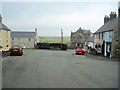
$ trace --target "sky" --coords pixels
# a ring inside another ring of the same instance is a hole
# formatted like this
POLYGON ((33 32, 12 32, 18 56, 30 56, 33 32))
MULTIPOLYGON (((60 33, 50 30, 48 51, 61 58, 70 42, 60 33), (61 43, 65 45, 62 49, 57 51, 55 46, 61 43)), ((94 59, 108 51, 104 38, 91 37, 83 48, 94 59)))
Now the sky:
POLYGON ((66 36, 70 36, 72 30, 72 32, 74 32, 78 30, 81 26, 82 29, 91 30, 93 33, 98 29, 104 24, 104 16, 107 15, 108 15, 113 11, 117 13, 118 7, 118 1, 113 1, 107 2, 109 1, 104 2, 100 1, 96 2, 95 1, 89 2, 88 1, 84 2, 63 2, 65 1, 59 2, 54 2, 56 1, 48 2, 15 2, 14 0, 11 2, 9 2, 9 0, 2 2, 2 10, 1 12, 3 20, 3 23, 7 26, 13 31, 34 31, 36 27, 38 30, 38 35, 41 36, 60 36, 61 32, 61 28, 63 31, 63 35, 66 36))

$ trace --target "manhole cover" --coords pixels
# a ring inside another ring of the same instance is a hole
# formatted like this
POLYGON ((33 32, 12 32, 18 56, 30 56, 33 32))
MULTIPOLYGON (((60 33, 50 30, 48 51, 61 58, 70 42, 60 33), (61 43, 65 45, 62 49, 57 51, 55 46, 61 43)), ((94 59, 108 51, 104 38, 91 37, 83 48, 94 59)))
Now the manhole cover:
POLYGON ((74 63, 77 64, 84 64, 80 62, 76 62, 78 63, 74 63))

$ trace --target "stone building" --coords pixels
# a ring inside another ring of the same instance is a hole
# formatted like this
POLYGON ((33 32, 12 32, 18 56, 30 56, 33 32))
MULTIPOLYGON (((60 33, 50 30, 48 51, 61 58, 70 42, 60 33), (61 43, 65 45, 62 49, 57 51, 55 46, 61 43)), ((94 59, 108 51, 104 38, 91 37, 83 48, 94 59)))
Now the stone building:
POLYGON ((0 13, 0 51, 9 51, 11 47, 11 38, 10 40, 11 36, 11 31, 7 26, 2 23, 2 18, 0 13))
POLYGON ((90 36, 85 42, 85 49, 88 53, 92 53, 93 48, 94 44, 94 36, 90 36))
POLYGON ((11 44, 14 45, 18 45, 23 48, 35 48, 35 47, 39 41, 39 38, 37 34, 37 29, 35 29, 35 32, 28 32, 16 31, 12 31, 11 34, 11 44))
POLYGON ((119 0, 118 7, 118 34, 117 32, 118 40, 118 44, 116 44, 116 54, 119 59, 120 59, 120 55, 119 57, 120 53, 120 2, 119 0))
MULTIPOLYGON (((120 54, 120 36, 119 38, 120 34, 120 26, 119 24, 120 14, 119 13, 118 15, 118 18, 117 15, 115 12, 111 12, 110 15, 111 16, 105 16, 104 21, 104 25, 101 26, 94 34, 94 47, 97 53, 104 54, 102 55, 107 56, 111 58, 114 57, 118 58, 120 54)), ((117 12, 120 13, 120 6, 117 12)))
POLYGON ((75 32, 71 32, 71 46, 75 48, 80 48, 78 47, 83 48, 85 43, 85 42, 87 39, 88 38, 92 35, 92 32, 89 30, 87 30, 80 28, 75 32))

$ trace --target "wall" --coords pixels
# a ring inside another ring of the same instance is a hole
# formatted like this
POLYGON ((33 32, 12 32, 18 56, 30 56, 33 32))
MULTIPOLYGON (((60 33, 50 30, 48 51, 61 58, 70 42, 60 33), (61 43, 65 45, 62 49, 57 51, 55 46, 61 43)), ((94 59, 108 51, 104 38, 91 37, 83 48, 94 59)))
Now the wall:
POLYGON ((1 46, 3 47, 2 50, 3 51, 9 51, 11 47, 11 31, 4 30, 0 31, 2 32, 2 41, 1 46))
MULTIPOLYGON (((0 47, 2 44, 2 30, 0 30, 0 47)), ((0 53, 2 51, 1 47, 0 49, 0 53)))
POLYGON ((23 48, 30 48, 34 48, 35 39, 34 38, 30 38, 30 40, 29 42, 29 38, 13 38, 15 39, 11 38, 11 44, 14 45, 18 45, 23 48), (24 46, 25 44, 25 47, 24 46))
POLYGON ((85 41, 89 36, 90 38, 90 33, 83 33, 85 32, 81 29, 79 30, 78 30, 74 33, 71 34, 71 43, 73 47, 76 47, 76 43, 77 45, 79 43, 81 47, 83 47, 85 43, 85 41))
POLYGON ((118 27, 116 27, 115 29, 114 27, 113 36, 112 49, 113 50, 112 55, 112 57, 119 58, 120 53, 119 52, 119 46, 120 48, 119 43, 119 38, 120 40, 118 33, 118 27))
POLYGON ((99 37, 99 33, 95 33, 97 34, 94 34, 94 47, 97 52, 98 53, 102 53, 102 48, 103 47, 99 48, 95 48, 95 44, 96 45, 100 44, 102 46, 103 43, 102 34, 101 32, 100 34, 100 39, 99 37))
MULTIPOLYGON (((120 53, 120 16, 119 14, 118 23, 118 49, 117 56, 118 54, 117 59, 118 57, 120 61, 120 55, 119 57, 120 53)), ((120 6, 120 0, 119 2, 119 8, 120 6)), ((119 13, 120 13, 120 12, 119 11, 119 13)))

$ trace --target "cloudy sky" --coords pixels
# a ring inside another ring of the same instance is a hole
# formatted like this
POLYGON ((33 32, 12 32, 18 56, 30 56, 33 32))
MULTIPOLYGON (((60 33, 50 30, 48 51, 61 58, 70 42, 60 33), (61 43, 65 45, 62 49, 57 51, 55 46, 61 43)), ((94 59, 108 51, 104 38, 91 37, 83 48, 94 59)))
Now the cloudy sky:
POLYGON ((5 2, 2 2, 2 11, 3 23, 5 24, 13 31, 21 30, 22 31, 34 31, 35 28, 38 28, 38 32, 39 36, 60 36, 60 33, 61 29, 63 30, 64 34, 64 36, 70 36, 71 30, 74 31, 78 30, 80 27, 84 29, 88 29, 94 32, 104 23, 104 17, 105 15, 109 15, 111 11, 115 11, 117 14, 118 6, 118 1, 112 1, 110 0, 110 2, 106 1, 107 2, 87 2, 89 1, 83 2, 42 2, 19 2, 11 1, 13 2, 8 2, 9 0, 5 2))

